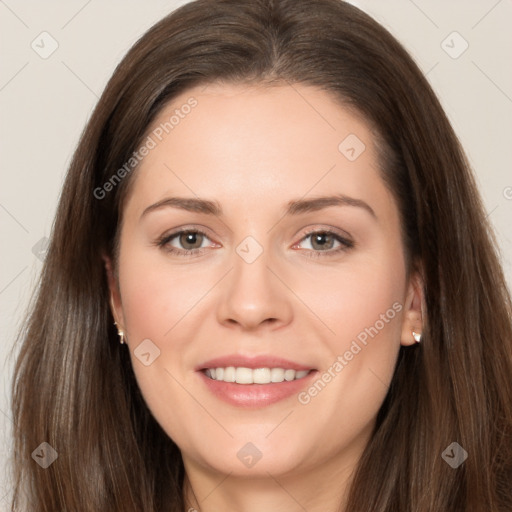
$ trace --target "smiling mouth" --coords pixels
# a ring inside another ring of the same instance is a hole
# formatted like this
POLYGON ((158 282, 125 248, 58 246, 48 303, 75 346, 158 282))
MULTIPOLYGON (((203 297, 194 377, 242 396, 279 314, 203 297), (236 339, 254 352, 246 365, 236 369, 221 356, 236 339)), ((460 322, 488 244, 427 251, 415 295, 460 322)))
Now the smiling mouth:
POLYGON ((299 380, 307 376, 312 370, 299 370, 279 368, 259 368, 253 369, 245 367, 236 367, 230 366, 228 367, 208 368, 201 371, 210 379, 217 381, 221 381, 229 383, 246 384, 265 384, 280 383, 286 381, 290 381, 299 380))

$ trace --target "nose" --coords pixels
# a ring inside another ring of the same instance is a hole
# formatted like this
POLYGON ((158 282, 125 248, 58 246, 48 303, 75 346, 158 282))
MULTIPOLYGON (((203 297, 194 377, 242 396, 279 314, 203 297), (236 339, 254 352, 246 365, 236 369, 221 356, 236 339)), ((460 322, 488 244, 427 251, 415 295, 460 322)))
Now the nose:
POLYGON ((262 253, 253 261, 249 262, 237 253, 233 254, 233 267, 225 279, 222 293, 219 299, 217 310, 218 321, 222 324, 229 327, 235 326, 243 330, 252 331, 263 328, 274 330, 290 323, 293 315, 292 293, 289 285, 286 281, 286 276, 282 276, 275 259, 271 258, 268 250, 264 249, 262 253))

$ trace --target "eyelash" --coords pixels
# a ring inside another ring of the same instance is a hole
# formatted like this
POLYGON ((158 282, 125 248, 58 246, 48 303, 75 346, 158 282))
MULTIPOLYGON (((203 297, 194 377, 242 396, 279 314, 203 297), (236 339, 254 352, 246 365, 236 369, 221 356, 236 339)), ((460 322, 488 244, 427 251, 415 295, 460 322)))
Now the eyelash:
MULTIPOLYGON (((168 245, 171 240, 185 234, 199 234, 208 238, 208 235, 203 231, 199 229, 185 229, 161 237, 154 243, 159 247, 166 250, 170 253, 185 257, 186 256, 199 256, 203 254, 207 248, 189 249, 191 250, 177 249, 168 245)), ((355 242, 342 237, 335 232, 327 230, 313 229, 305 233, 301 239, 296 245, 314 234, 333 235, 336 241, 340 242, 341 246, 336 249, 323 251, 307 250, 308 256, 313 258, 326 256, 328 257, 339 254, 340 252, 347 251, 356 246, 355 242)))

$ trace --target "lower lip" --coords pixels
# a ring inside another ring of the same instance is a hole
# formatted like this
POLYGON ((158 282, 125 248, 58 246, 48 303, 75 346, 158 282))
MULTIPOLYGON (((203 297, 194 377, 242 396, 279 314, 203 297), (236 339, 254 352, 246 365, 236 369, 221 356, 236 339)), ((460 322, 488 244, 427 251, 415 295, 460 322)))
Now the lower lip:
POLYGON ((202 372, 198 372, 208 389, 218 398, 232 405, 240 407, 264 407, 279 402, 299 393, 303 388, 307 386, 317 372, 316 370, 312 370, 309 374, 301 379, 290 381, 284 381, 280 383, 260 384, 240 384, 221 381, 217 381, 208 377, 202 372))

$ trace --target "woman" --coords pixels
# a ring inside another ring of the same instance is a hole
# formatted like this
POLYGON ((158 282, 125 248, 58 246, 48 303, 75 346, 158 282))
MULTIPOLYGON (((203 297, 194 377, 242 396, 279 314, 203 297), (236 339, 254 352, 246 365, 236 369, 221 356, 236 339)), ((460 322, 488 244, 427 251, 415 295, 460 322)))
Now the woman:
POLYGON ((222 510, 490 511, 512 510, 512 345, 511 303, 497 255, 496 244, 465 156, 431 88, 404 49, 384 28, 353 6, 336 0, 197 1, 183 6, 149 30, 129 52, 114 73, 82 137, 66 179, 36 301, 29 317, 16 369, 13 401, 16 424, 16 489, 13 510, 21 510, 26 495, 29 510, 132 511, 222 510))

